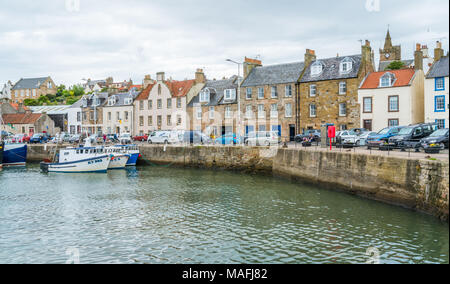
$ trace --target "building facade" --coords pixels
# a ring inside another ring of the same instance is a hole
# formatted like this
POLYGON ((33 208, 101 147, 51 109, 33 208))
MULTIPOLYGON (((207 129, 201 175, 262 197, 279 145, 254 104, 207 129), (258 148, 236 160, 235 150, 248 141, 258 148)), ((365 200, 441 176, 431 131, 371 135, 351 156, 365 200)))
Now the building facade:
POLYGON ((307 67, 298 85, 298 124, 297 128, 302 132, 308 129, 320 129, 323 124, 334 124, 338 130, 344 130, 360 127, 360 106, 358 102, 358 89, 362 81, 369 72, 373 72, 374 68, 373 63, 373 54, 370 46, 370 42, 366 41, 365 45, 362 46, 362 52, 360 55, 340 56, 324 59, 316 59, 307 67))
POLYGON ((61 129, 55 126, 55 122, 45 113, 32 113, 31 110, 23 108, 21 104, 17 109, 13 106, 7 103, 0 104, 2 112, 1 117, 3 122, 0 126, 1 130, 4 131, 10 132, 14 134, 26 134, 31 136, 36 133, 47 133, 51 135, 55 135, 56 133, 60 133, 61 129))
POLYGON ((68 120, 68 130, 70 134, 82 134, 82 113, 83 113, 82 109, 82 105, 83 101, 79 100, 71 106, 68 110, 68 116, 67 114, 68 120))
POLYGON ((119 135, 123 133, 134 133, 133 129, 134 125, 133 121, 134 113, 134 108, 133 103, 135 98, 135 94, 131 92, 123 93, 111 95, 108 99, 106 104, 103 108, 103 132, 106 134, 115 134, 119 135))
POLYGON ((13 87, 11 91, 11 101, 17 103, 23 103, 25 99, 37 99, 41 96, 49 94, 54 95, 57 93, 57 87, 53 80, 49 77, 45 77, 43 78, 38 78, 20 79, 13 87))
POLYGON ((82 134, 92 135, 93 134, 102 134, 104 129, 103 124, 103 108, 108 100, 108 93, 100 93, 98 94, 85 95, 81 100, 82 120, 82 134))
MULTIPOLYGON (((437 57, 437 61, 433 64, 425 79, 425 121, 438 124, 440 128, 449 128, 450 123, 449 120, 449 105, 450 101, 449 94, 449 57, 448 55, 444 57, 437 57)), ((443 51, 439 54, 443 55, 443 51)))
POLYGON ((422 70, 416 70, 409 68, 398 70, 375 72, 369 74, 362 83, 359 90, 358 99, 361 106, 361 126, 371 131, 379 131, 387 127, 415 124, 424 122, 424 99, 423 95, 424 89, 424 75, 422 70))

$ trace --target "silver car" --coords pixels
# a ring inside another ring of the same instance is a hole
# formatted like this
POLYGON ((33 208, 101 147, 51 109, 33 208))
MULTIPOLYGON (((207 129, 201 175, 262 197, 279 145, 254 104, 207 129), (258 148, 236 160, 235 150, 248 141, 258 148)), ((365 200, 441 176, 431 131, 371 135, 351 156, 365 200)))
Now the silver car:
POLYGON ((281 143, 281 138, 278 133, 279 132, 272 131, 268 132, 262 131, 259 132, 253 132, 248 134, 248 137, 246 141, 246 144, 250 146, 266 146, 277 145, 281 143))

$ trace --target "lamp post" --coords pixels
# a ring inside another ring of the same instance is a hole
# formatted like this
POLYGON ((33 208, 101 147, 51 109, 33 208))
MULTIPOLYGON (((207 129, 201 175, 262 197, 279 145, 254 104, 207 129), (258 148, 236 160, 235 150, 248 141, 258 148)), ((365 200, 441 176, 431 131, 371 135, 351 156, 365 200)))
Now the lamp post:
POLYGON ((242 63, 237 62, 230 59, 226 59, 227 62, 230 62, 238 65, 238 93, 237 98, 238 110, 238 114, 237 121, 238 119, 237 126, 237 135, 241 136, 241 110, 240 101, 241 85, 240 68, 242 64, 242 63))

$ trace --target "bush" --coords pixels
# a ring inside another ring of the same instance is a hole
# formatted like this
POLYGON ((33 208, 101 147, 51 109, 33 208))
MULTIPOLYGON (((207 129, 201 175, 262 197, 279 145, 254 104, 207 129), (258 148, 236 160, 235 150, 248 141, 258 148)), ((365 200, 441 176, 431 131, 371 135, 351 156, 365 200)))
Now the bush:
POLYGON ((385 71, 390 70, 397 70, 401 69, 406 65, 403 62, 399 61, 394 61, 390 63, 385 70, 385 71))

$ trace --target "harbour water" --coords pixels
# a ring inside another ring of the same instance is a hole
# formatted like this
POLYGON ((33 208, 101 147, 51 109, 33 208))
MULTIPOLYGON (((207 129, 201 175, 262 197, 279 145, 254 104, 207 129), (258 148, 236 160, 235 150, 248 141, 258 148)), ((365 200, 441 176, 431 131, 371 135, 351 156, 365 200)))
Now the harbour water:
POLYGON ((306 185, 301 185, 268 176, 239 174, 230 172, 160 167, 140 167, 119 171, 111 171, 107 174, 42 174, 38 165, 31 165, 26 168, 0 170, 0 263, 65 263, 75 258, 81 263, 344 263, 449 263, 449 226, 433 217, 401 208, 337 192, 306 185))

